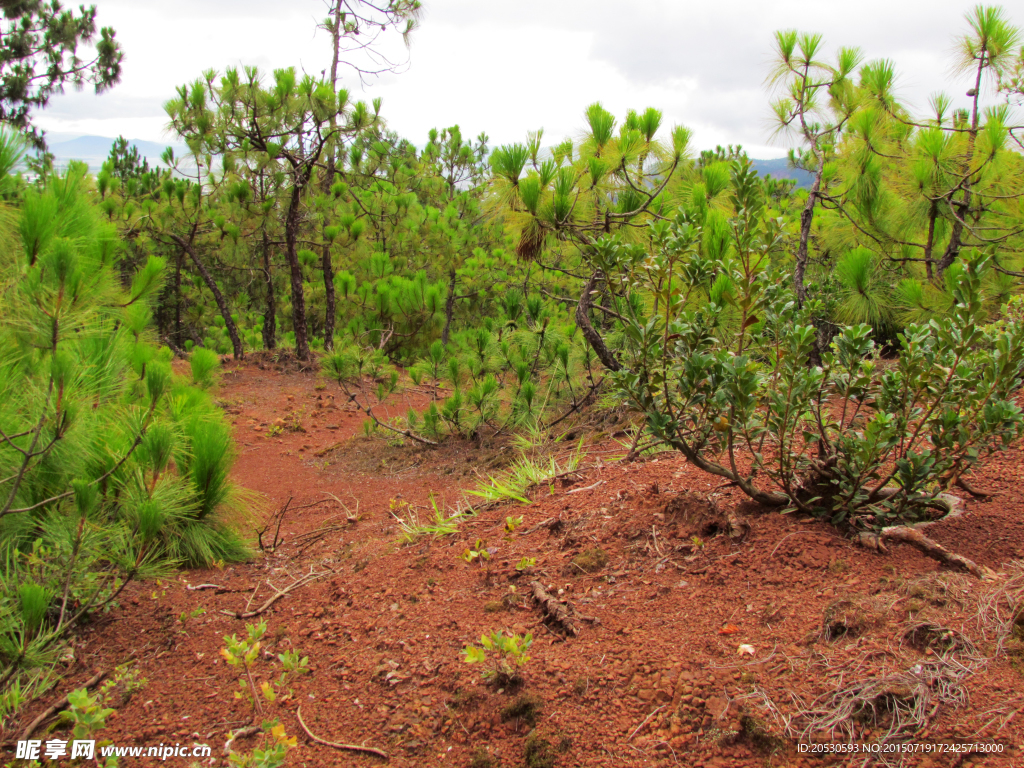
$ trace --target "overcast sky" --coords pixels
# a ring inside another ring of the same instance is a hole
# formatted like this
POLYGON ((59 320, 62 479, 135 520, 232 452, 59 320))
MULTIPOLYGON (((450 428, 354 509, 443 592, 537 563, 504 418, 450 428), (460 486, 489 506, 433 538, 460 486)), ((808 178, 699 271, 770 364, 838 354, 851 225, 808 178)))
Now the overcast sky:
MULTIPOLYGON (((972 5, 962 0, 862 0, 856 3, 827 0, 700 0, 635 0, 630 3, 606 0, 424 0, 425 11, 413 38, 409 66, 399 74, 380 77, 361 92, 358 80, 346 74, 346 84, 360 98, 384 97, 383 113, 391 127, 420 146, 430 128, 459 124, 465 134, 488 133, 493 145, 523 140, 527 131, 543 127, 545 145, 582 132, 584 107, 598 100, 619 117, 628 109, 654 106, 664 111, 667 124, 680 123, 693 129, 697 148, 740 142, 754 158, 784 156, 786 144, 771 141, 769 95, 763 84, 772 53, 772 31, 790 28, 823 33, 829 53, 842 44, 861 47, 867 59, 887 57, 897 64, 901 96, 922 108, 931 93, 943 89, 965 104, 968 84, 949 75, 954 37, 965 30, 963 15, 972 5)), ((100 97, 88 92, 59 95, 35 120, 56 139, 89 134, 173 142, 162 107, 178 85, 195 79, 205 69, 252 63, 268 70, 292 65, 318 75, 330 62, 329 37, 315 26, 326 13, 325 0, 96 0, 99 24, 114 27, 125 51, 123 82, 100 97)), ((1024 26, 1024 12, 1012 13, 1013 22, 1024 26)))

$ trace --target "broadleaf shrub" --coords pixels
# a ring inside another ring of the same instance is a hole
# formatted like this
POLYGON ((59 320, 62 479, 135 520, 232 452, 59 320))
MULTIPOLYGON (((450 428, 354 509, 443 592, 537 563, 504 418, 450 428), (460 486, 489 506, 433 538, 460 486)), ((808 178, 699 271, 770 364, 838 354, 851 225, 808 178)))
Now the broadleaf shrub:
POLYGON ((987 456, 1009 445, 1022 432, 1022 412, 1013 399, 1024 375, 1024 304, 1014 298, 998 321, 991 322, 982 300, 982 283, 991 264, 977 252, 966 257, 952 284, 954 308, 942 318, 907 326, 899 335, 894 359, 884 359, 866 323, 843 328, 822 356, 821 365, 809 365, 816 336, 814 302, 799 307, 786 275, 770 266, 776 245, 776 223, 765 218, 758 186, 746 184, 742 166, 733 169, 734 206, 729 247, 716 271, 702 252, 703 221, 684 208, 673 222, 654 225, 656 253, 641 260, 630 247, 609 239, 603 246, 610 275, 654 295, 659 312, 626 318, 629 363, 613 376, 620 395, 645 414, 651 433, 682 453, 698 468, 736 483, 748 496, 769 506, 795 508, 864 530, 923 518, 929 508, 949 508, 942 494, 987 456))

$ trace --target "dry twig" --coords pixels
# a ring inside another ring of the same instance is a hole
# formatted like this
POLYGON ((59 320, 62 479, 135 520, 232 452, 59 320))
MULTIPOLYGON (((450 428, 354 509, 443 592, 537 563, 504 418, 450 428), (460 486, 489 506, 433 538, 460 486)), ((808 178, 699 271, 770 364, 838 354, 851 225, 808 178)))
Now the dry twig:
POLYGON ((275 587, 275 594, 267 600, 256 610, 237 611, 221 610, 220 612, 225 615, 231 616, 237 619, 247 619, 257 617, 266 611, 278 600, 293 591, 303 586, 327 575, 329 571, 313 572, 296 579, 285 588, 278 590, 275 587))
POLYGON ((296 715, 298 723, 309 738, 319 744, 337 749, 375 755, 385 760, 388 760, 388 755, 383 751, 375 748, 358 745, 353 745, 329 741, 313 734, 303 721, 301 714, 301 706, 297 708, 296 715))

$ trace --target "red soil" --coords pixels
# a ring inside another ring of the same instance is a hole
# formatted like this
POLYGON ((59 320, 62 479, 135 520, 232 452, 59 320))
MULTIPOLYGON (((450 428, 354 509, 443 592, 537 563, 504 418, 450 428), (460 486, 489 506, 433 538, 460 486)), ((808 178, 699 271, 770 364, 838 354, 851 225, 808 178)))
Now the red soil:
MULTIPOLYGON (((1005 573, 1024 557, 1020 451, 997 457, 972 482, 997 495, 984 501, 968 499, 966 515, 929 527, 930 537, 1005 575, 990 584, 948 570, 906 546, 881 555, 857 547, 825 524, 764 511, 671 453, 639 463, 604 463, 621 450, 613 441, 591 447, 584 472, 535 491, 533 504, 488 509, 462 523, 459 534, 402 545, 390 504, 407 502, 427 514, 430 494, 453 506, 464 489, 511 457, 512 449, 481 449, 462 443, 434 450, 361 437, 362 414, 346 408, 333 385, 318 391, 316 376, 235 366, 226 373, 218 397, 234 421, 239 454, 233 478, 263 498, 261 515, 291 503, 276 550, 247 564, 183 574, 171 582, 130 585, 119 608, 82 631, 61 685, 22 714, 21 728, 54 699, 99 671, 132 661, 148 683, 113 715, 106 733, 115 744, 210 743, 215 758, 203 765, 223 765, 226 733, 255 721, 250 705, 233 697, 238 673, 220 657, 224 635, 244 634, 246 622, 221 613, 258 606, 295 577, 313 570, 327 575, 283 597, 261 616, 269 626, 255 673, 260 682, 278 677, 277 654, 296 648, 309 658, 310 674, 293 679, 268 711, 299 741, 286 763, 294 766, 381 765, 381 759, 313 743, 295 720, 299 706, 308 729, 325 740, 382 748, 394 766, 469 766, 476 750, 507 768, 522 767, 530 724, 501 714, 515 696, 482 685, 479 668, 462 663, 459 651, 486 631, 506 629, 535 636, 521 691, 541 701, 534 734, 550 741, 557 766, 803 766, 862 763, 862 758, 823 758, 801 754, 784 727, 803 728, 799 714, 825 693, 952 655, 970 668, 962 707, 934 699, 927 728, 910 742, 951 749, 963 742, 1000 744, 1002 754, 933 753, 906 757, 904 765, 1024 765, 1023 716, 1021 642, 1000 636, 990 616, 981 622, 978 606, 1008 584, 1005 573), (580 636, 567 638, 548 628, 514 565, 523 557, 537 558, 533 576, 590 620, 577 620, 580 636), (927 622, 951 628, 977 645, 971 660, 964 653, 907 636, 908 628, 927 622), (723 522, 703 501, 707 494, 746 517, 752 528, 741 541, 716 530, 723 522), (480 538, 497 551, 486 566, 468 565, 457 556, 480 538), (822 623, 840 613, 864 626, 829 641, 822 623), (590 574, 571 562, 596 546, 607 552, 608 564, 590 574), (522 525, 510 536, 503 527, 506 515, 523 516, 522 525), (206 612, 182 625, 178 617, 200 608, 206 612), (556 516, 561 527, 530 529, 556 516), (278 418, 286 425, 280 434, 267 436, 278 418), (188 588, 213 583, 223 590, 188 588)), ((428 394, 396 397, 383 416, 425 406, 428 394)), ((258 740, 237 740, 235 749, 252 750, 258 740)))

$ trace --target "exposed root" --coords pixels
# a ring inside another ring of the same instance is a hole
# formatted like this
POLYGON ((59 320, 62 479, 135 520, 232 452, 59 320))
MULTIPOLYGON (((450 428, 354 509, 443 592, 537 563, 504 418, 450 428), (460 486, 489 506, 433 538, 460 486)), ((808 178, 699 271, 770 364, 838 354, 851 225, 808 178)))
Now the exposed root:
POLYGON ((888 553, 885 544, 890 541, 895 541, 910 544, 926 555, 946 565, 968 571, 979 579, 989 579, 994 577, 994 573, 987 567, 978 565, 968 558, 950 551, 917 529, 909 526, 891 526, 884 529, 878 534, 863 531, 857 538, 858 543, 882 553, 888 553))
POLYGON ((744 538, 750 530, 751 526, 748 520, 737 513, 734 507, 727 507, 723 514, 715 498, 709 497, 708 501, 712 509, 717 513, 723 516, 726 522, 728 537, 738 540, 744 538))
POLYGON ((535 580, 530 583, 534 598, 541 607, 550 620, 568 634, 574 637, 578 636, 579 631, 572 621, 571 613, 568 607, 549 593, 540 582, 535 580))
POLYGON ((313 734, 303 721, 301 714, 301 706, 296 709, 297 720, 300 726, 309 738, 313 741, 322 745, 341 750, 374 755, 387 761, 388 755, 384 751, 375 748, 358 745, 353 745, 329 741, 313 734))
POLYGON ((962 476, 956 480, 956 486, 977 498, 991 498, 1000 494, 984 491, 973 486, 962 476))

